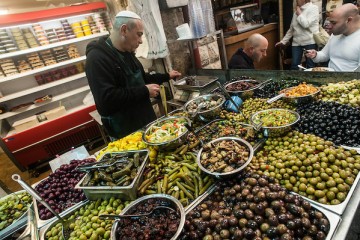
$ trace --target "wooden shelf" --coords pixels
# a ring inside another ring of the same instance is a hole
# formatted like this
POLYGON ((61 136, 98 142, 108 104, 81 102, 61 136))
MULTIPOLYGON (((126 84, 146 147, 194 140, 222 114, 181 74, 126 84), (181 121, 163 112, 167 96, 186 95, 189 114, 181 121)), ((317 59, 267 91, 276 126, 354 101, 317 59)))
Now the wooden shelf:
POLYGON ((31 105, 25 109, 19 111, 11 112, 7 112, 5 113, 0 115, 0 120, 15 116, 16 115, 26 112, 30 110, 38 108, 48 104, 62 100, 74 95, 85 92, 90 90, 90 88, 88 85, 80 88, 78 88, 76 89, 53 97, 51 101, 48 101, 42 104, 35 104, 31 105))
POLYGON ((0 83, 14 80, 28 76, 35 75, 35 74, 61 67, 77 63, 84 61, 86 58, 86 56, 80 56, 82 57, 72 59, 58 63, 47 66, 44 67, 31 70, 21 73, 13 75, 6 77, 0 79, 0 83))
POLYGON ((48 49, 66 45, 79 42, 86 41, 94 39, 98 39, 100 37, 109 35, 109 33, 107 32, 101 32, 103 33, 93 34, 91 35, 78 38, 70 39, 71 40, 62 41, 46 45, 32 48, 27 49, 13 52, 2 54, 0 56, 0 60, 3 59, 9 58, 26 54, 37 52, 48 49))
POLYGON ((45 84, 32 88, 28 89, 4 96, 5 97, 0 98, 0 103, 15 99, 20 97, 47 89, 64 84, 70 82, 77 80, 86 76, 86 75, 84 72, 65 78, 49 83, 45 84))

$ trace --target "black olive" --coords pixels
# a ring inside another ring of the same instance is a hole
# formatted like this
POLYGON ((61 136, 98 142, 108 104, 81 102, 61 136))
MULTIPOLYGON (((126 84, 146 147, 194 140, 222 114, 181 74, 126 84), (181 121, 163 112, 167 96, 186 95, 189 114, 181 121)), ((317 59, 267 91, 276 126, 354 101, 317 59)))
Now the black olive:
POLYGON ((286 227, 290 229, 290 230, 294 230, 296 228, 295 225, 294 221, 291 220, 286 223, 286 227))
POLYGON ((237 218, 242 218, 246 215, 244 215, 244 210, 240 209, 237 209, 233 211, 234 216, 237 218))
POLYGON ((272 201, 270 205, 272 209, 276 212, 279 212, 281 207, 281 205, 280 201, 275 201, 277 200, 273 201, 272 201))
POLYGON ((189 235, 190 239, 198 239, 199 238, 198 234, 194 231, 191 231, 189 235))
POLYGON ((293 231, 295 231, 295 235, 299 237, 300 237, 304 236, 305 233, 303 228, 297 228, 293 231))
POLYGON ((311 225, 309 229, 308 228, 308 233, 312 236, 316 236, 316 235, 318 231, 317 227, 315 225, 311 225))
POLYGON ((327 233, 330 229, 330 225, 328 224, 321 224, 320 226, 320 230, 327 233))
POLYGON ((219 219, 220 224, 222 228, 228 228, 229 224, 229 219, 224 217, 225 218, 219 219))
POLYGON ((309 219, 304 217, 301 219, 301 223, 303 227, 308 228, 310 227, 311 223, 309 219))
POLYGON ((300 228, 302 226, 302 222, 300 218, 296 218, 292 221, 294 221, 295 225, 296 228, 300 228))
POLYGON ((287 214, 283 213, 278 215, 278 219, 280 223, 286 223, 288 219, 288 218, 287 214))
POLYGON ((277 215, 272 215, 268 217, 269 224, 272 226, 276 226, 280 223, 278 221, 277 215))
POLYGON ((211 219, 209 222, 210 227, 215 227, 218 223, 219 222, 215 219, 211 219))
POLYGON ((287 208, 289 211, 291 213, 295 215, 298 215, 299 214, 299 210, 298 206, 297 206, 294 204, 289 204, 287 208))
POLYGON ((220 233, 221 229, 222 231, 222 227, 219 222, 215 227, 214 230, 218 233, 220 233))
POLYGON ((256 222, 253 220, 249 220, 247 224, 247 227, 252 229, 255 230, 256 230, 258 226, 256 222))
POLYGON ((255 235, 255 233, 252 229, 248 228, 246 228, 243 230, 244 236, 244 237, 248 239, 252 239, 255 235))
POLYGON ((254 195, 250 194, 246 196, 246 200, 250 202, 252 202, 254 198, 254 195))
POLYGON ((244 210, 248 209, 248 205, 247 202, 242 202, 240 203, 240 207, 243 211, 244 210))
POLYGON ((205 234, 207 235, 211 235, 212 233, 212 229, 208 227, 207 229, 206 227, 205 234))
POLYGON ((259 225, 260 225, 264 222, 264 218, 260 215, 256 215, 254 218, 255 222, 259 225))
POLYGON ((266 234, 271 238, 273 238, 277 236, 277 231, 276 227, 272 226, 267 230, 266 234))

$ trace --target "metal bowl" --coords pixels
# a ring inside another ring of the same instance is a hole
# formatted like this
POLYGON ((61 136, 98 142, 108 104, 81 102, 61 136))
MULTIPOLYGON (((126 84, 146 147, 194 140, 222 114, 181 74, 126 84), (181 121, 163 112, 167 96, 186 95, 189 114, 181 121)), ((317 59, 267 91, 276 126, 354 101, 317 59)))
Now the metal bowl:
POLYGON ((169 141, 159 143, 149 142, 146 138, 147 134, 148 136, 150 131, 154 126, 160 126, 166 121, 170 120, 174 120, 185 119, 189 125, 191 125, 191 121, 187 118, 182 116, 171 116, 169 117, 161 118, 147 125, 146 129, 143 134, 142 137, 143 141, 147 144, 151 146, 156 146, 161 150, 169 150, 174 149, 181 145, 186 141, 189 131, 186 129, 184 133, 177 137, 169 141))
POLYGON ((189 112, 189 108, 188 110, 190 104, 195 103, 198 105, 202 102, 213 99, 216 101, 221 98, 221 103, 218 105, 210 109, 202 111, 199 111, 196 117, 203 121, 208 121, 212 120, 217 117, 220 113, 222 109, 222 107, 226 100, 224 96, 220 94, 208 94, 206 95, 202 95, 189 101, 185 103, 184 107, 185 111, 187 111, 191 116, 194 112, 189 112))
POLYGON ((242 100, 252 97, 254 94, 254 90, 260 87, 261 86, 260 82, 259 82, 255 80, 250 79, 247 79, 243 80, 239 80, 231 82, 225 85, 225 89, 230 95, 234 95, 239 96, 242 100), (226 89, 230 86, 234 84, 239 83, 240 82, 246 82, 257 83, 257 85, 253 87, 246 90, 240 91, 241 90, 235 91, 233 91, 226 89))
MULTIPOLYGON (((175 240, 179 236, 183 228, 185 221, 185 211, 181 203, 175 198, 169 195, 165 194, 154 194, 150 195, 144 196, 134 201, 126 207, 123 210, 120 214, 120 215, 124 215, 126 214, 132 209, 140 204, 146 200, 151 199, 160 199, 164 202, 170 203, 169 204, 171 208, 178 209, 178 210, 180 214, 180 222, 177 231, 173 237, 170 239, 175 240)), ((117 230, 119 224, 119 220, 116 220, 113 225, 111 231, 111 238, 112 240, 116 240, 116 228, 117 230)))
POLYGON ((225 140, 233 140, 237 142, 242 145, 247 147, 249 151, 249 156, 247 160, 243 165, 232 171, 224 173, 216 172, 212 172, 210 171, 202 165, 200 160, 203 149, 203 148, 200 149, 197 155, 197 157, 196 161, 200 169, 206 173, 213 176, 217 178, 223 178, 230 177, 238 173, 247 167, 247 166, 251 161, 253 157, 254 153, 253 147, 252 147, 250 143, 245 140, 241 138, 233 137, 221 137, 209 142, 208 144, 209 144, 225 140))
MULTIPOLYGON (((316 95, 320 92, 320 89, 316 87, 317 89, 317 91, 311 94, 306 95, 297 97, 290 97, 286 96, 282 97, 283 100, 292 104, 297 105, 308 103, 313 101, 316 99, 316 95)), ((291 88, 287 88, 280 91, 280 95, 282 93, 284 93, 296 87, 289 87, 291 88)))
POLYGON ((258 125, 254 121, 255 118, 258 114, 271 111, 278 110, 282 111, 286 111, 295 115, 296 116, 296 120, 292 123, 281 126, 275 127, 271 127, 261 126, 264 132, 264 136, 269 137, 273 137, 282 136, 291 130, 293 125, 297 123, 300 119, 300 115, 296 112, 288 109, 275 108, 271 108, 273 109, 270 109, 259 111, 255 113, 252 115, 250 120, 253 125, 258 125))

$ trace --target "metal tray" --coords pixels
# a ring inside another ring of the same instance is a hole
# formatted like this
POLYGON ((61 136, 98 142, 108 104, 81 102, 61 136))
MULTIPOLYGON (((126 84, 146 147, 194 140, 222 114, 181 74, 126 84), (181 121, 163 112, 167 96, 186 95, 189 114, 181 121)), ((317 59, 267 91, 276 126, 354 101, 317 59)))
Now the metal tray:
MULTIPOLYGON (((0 239, 3 239, 22 228, 23 227, 27 224, 27 214, 28 210, 27 210, 17 219, 11 224, 2 230, 0 232, 0 239)), ((13 195, 15 194, 15 195, 27 192, 25 190, 21 190, 16 192, 15 192, 5 196, 0 199, 0 201, 3 201, 9 198, 13 195)), ((31 203, 28 207, 28 209, 30 208, 32 204, 31 203)), ((31 197, 30 194, 29 197, 31 197)))
MULTIPOLYGON (((45 220, 40 219, 39 212, 38 203, 36 199, 34 198, 33 197, 34 207, 35 217, 36 219, 38 228, 40 228, 52 221, 56 219, 56 218, 54 215, 52 218, 45 220)), ((61 217, 69 211, 70 211, 75 208, 83 202, 81 201, 64 210, 63 212, 59 213, 59 214, 61 217)), ((48 177, 44 179, 30 186, 34 189, 40 182, 45 181, 48 177)))
MULTIPOLYGON (((328 233, 326 237, 326 240, 331 240, 341 220, 340 216, 336 214, 317 205, 310 202, 312 207, 313 207, 320 211, 326 216, 330 223, 330 228, 328 233)), ((202 196, 197 199, 190 205, 185 209, 185 213, 186 215, 197 206, 202 202, 216 190, 220 187, 218 185, 214 185, 213 187, 208 189, 202 196)))
MULTIPOLYGON (((148 161, 149 150, 145 149, 146 150, 126 151, 125 152, 135 154, 133 153, 139 152, 141 156, 145 156, 144 160, 140 166, 137 171, 137 175, 131 184, 127 186, 83 186, 84 181, 90 180, 90 174, 88 173, 81 179, 75 187, 77 189, 82 189, 89 200, 106 199, 113 197, 125 200, 135 200, 137 196, 137 188, 143 177, 143 172, 148 161)), ((107 155, 120 154, 124 152, 114 152, 110 153, 106 153, 103 157, 107 155)))
MULTIPOLYGON (((306 197, 302 196, 304 198, 310 202, 323 208, 328 210, 341 216, 345 210, 346 207, 349 202, 356 187, 358 183, 360 178, 360 174, 357 174, 357 175, 354 182, 349 191, 345 199, 342 203, 336 205, 332 205, 322 204, 314 200, 312 200, 306 197)), ((295 194, 299 195, 300 194, 294 193, 295 194)))
MULTIPOLYGON (((46 232, 56 225, 60 220, 56 219, 52 219, 47 225, 40 228, 39 232, 40 238, 41 240, 45 240, 46 239, 45 236, 46 232)), ((81 204, 77 204, 77 205, 75 208, 69 209, 63 212, 61 216, 62 217, 66 219, 69 217, 77 210, 88 203, 90 201, 86 200, 81 202, 79 203, 81 204)))
POLYGON ((186 79, 191 76, 187 76, 175 82, 173 85, 178 89, 186 90, 197 91, 201 90, 207 87, 213 83, 219 79, 217 77, 209 76, 195 76, 195 82, 194 86, 192 85, 187 85, 186 83, 186 79))

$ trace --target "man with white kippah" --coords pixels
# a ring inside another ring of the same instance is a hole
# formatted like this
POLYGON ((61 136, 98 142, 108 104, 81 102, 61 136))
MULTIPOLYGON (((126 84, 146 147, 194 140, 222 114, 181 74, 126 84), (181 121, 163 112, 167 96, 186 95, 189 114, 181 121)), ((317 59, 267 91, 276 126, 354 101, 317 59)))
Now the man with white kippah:
POLYGON ((86 52, 87 59, 85 68, 90 88, 93 94, 96 106, 98 111, 101 116, 102 122, 109 135, 115 139, 121 138, 145 126, 156 119, 156 117, 150 99, 159 95, 159 84, 178 77, 182 75, 174 70, 164 74, 146 74, 139 60, 135 56, 135 51, 142 42, 143 32, 144 32, 142 19, 135 13, 130 11, 121 11, 116 15, 111 35, 92 42, 87 45, 86 52))

